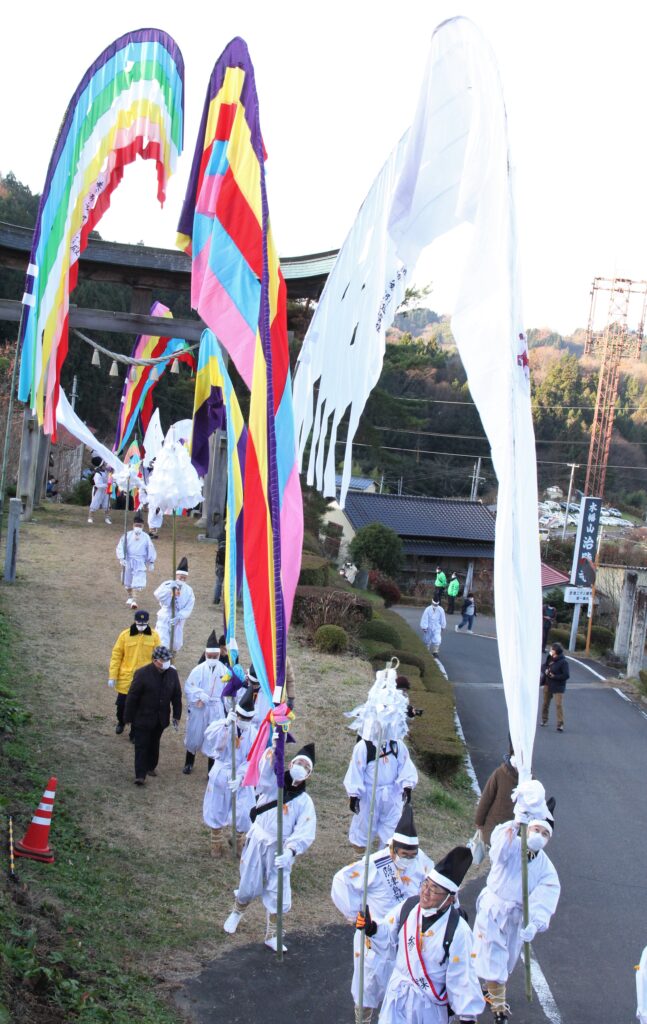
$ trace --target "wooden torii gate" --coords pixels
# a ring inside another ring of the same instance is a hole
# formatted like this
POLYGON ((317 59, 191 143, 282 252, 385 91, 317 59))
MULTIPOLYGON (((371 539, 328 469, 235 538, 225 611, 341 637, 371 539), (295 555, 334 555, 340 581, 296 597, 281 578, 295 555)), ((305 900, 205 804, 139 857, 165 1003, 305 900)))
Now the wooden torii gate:
MULTIPOLYGON (((154 336, 166 336, 169 330, 169 319, 149 315, 154 288, 161 288, 190 293, 191 258, 180 251, 91 239, 80 258, 79 277, 95 281, 125 284, 132 289, 131 312, 127 313, 70 306, 70 328, 136 335, 144 333, 154 336)), ((29 410, 24 411, 17 493, 23 504, 22 519, 30 519, 34 505, 40 499, 46 479, 49 443, 29 410)), ((323 253, 280 260, 289 299, 318 300, 338 250, 323 253)), ((210 465, 204 488, 204 513, 206 536, 216 541, 222 532, 226 494, 226 438, 217 430, 211 439, 210 465)), ((0 266, 25 272, 31 250, 32 229, 0 222, 0 266)), ((173 334, 190 342, 198 341, 206 325, 197 318, 173 319, 173 334)), ((0 320, 20 323, 21 302, 0 298, 0 320)))

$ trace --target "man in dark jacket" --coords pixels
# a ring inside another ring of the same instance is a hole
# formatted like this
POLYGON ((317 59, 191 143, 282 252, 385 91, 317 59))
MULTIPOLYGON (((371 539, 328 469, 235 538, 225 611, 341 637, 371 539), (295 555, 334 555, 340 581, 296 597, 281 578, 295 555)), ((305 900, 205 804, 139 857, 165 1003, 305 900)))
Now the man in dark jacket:
POLYGON ((483 841, 489 845, 492 832, 496 826, 512 819, 514 815, 514 806, 511 794, 518 784, 519 779, 515 760, 513 755, 507 754, 502 762, 488 778, 478 803, 475 814, 475 824, 481 833, 483 841))
POLYGON ((561 644, 555 642, 551 647, 541 677, 541 684, 544 688, 541 722, 542 727, 546 725, 548 721, 550 702, 554 696, 555 699, 557 722, 557 731, 564 732, 563 696, 565 691, 566 683, 570 676, 570 670, 561 644))
POLYGON ((170 722, 171 707, 173 712, 173 725, 177 730, 182 710, 181 686, 177 671, 171 664, 171 654, 165 646, 158 646, 153 650, 151 664, 136 670, 126 701, 124 717, 126 723, 132 723, 135 747, 135 784, 140 786, 145 783, 147 775, 156 776, 161 735, 170 722))

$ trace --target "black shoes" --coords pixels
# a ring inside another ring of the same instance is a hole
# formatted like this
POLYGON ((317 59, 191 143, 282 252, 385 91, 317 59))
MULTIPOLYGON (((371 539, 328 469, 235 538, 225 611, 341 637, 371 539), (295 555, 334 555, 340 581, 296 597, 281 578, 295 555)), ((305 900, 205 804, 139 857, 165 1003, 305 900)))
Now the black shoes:
POLYGON ((121 735, 124 731, 124 725, 120 723, 118 723, 115 728, 115 732, 117 735, 121 735))
POLYGON ((145 778, 137 778, 134 780, 136 785, 141 786, 145 785, 145 778))
POLYGON ((147 771, 147 775, 154 777, 157 777, 158 773, 157 773, 156 769, 151 769, 147 771))
POLYGON ((191 764, 185 764, 185 765, 182 770, 182 773, 186 775, 190 775, 192 773, 193 767, 191 764))

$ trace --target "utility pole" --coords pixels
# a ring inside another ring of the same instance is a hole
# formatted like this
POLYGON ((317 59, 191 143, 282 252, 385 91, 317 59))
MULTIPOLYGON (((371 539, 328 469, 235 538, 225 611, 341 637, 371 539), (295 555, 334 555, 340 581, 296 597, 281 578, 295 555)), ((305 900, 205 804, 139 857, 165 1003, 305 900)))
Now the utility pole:
POLYGON ((570 508, 571 496, 572 494, 575 470, 580 467, 578 464, 567 464, 571 469, 570 481, 568 491, 567 506, 565 512, 564 525, 563 527, 562 540, 565 540, 566 530, 570 508))
POLYGON ((474 465, 470 498, 471 501, 477 500, 478 494, 478 489, 481 478, 480 476, 482 460, 479 455, 477 462, 474 465))

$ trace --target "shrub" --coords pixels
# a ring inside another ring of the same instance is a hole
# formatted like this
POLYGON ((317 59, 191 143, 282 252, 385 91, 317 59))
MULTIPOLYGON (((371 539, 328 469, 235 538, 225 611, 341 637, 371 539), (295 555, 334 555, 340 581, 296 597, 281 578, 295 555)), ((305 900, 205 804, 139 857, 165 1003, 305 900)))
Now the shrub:
POLYGON ((424 659, 406 650, 395 648, 384 649, 372 652, 370 660, 375 667, 381 668, 392 657, 398 658, 400 665, 399 671, 406 675, 405 666, 414 666, 419 672, 422 678, 424 678, 425 672, 425 663, 424 659))
POLYGON ((647 672, 641 669, 639 673, 638 687, 641 693, 645 697, 647 697, 647 672))
POLYGON ((369 587, 384 599, 387 608, 394 604, 399 602, 401 595, 400 589, 394 581, 376 570, 372 570, 369 574, 369 587))
POLYGON ((318 538, 313 534, 306 531, 303 537, 302 547, 304 552, 308 552, 318 556, 321 556, 321 544, 318 538))
POLYGON ((358 635, 363 638, 376 640, 388 644, 392 644, 395 648, 400 647, 401 643, 400 635, 393 626, 378 619, 372 619, 371 621, 363 623, 358 630, 358 635))
POLYGON ((90 505, 92 497, 92 485, 91 481, 82 478, 75 486, 71 493, 68 495, 66 500, 71 504, 86 506, 90 505))
POLYGON ((340 590, 330 587, 298 586, 296 590, 292 617, 295 624, 303 624, 313 635, 319 626, 330 624, 341 625, 348 631, 353 631, 363 622, 371 619, 373 612, 370 602, 351 591, 340 590))
MULTIPOLYGON (((615 636, 614 631, 602 626, 593 625, 591 631, 591 644, 600 650, 605 651, 613 647, 615 636)), ((566 650, 570 641, 570 628, 555 628, 550 631, 549 643, 559 642, 566 650)), ((576 650, 581 650, 585 649, 586 643, 586 631, 577 634, 576 650)))
POLYGON ((329 566, 327 560, 319 555, 304 551, 302 555, 301 571, 299 577, 299 585, 319 587, 327 587, 329 580, 329 566))
POLYGON ((350 555, 358 566, 365 562, 371 567, 382 571, 387 574, 397 573, 401 566, 403 559, 403 551, 401 539, 393 530, 379 523, 372 523, 359 529, 349 546, 350 555))
POLYGON ((336 625, 322 625, 316 631, 314 637, 314 643, 317 650, 327 653, 340 653, 346 650, 348 645, 348 635, 344 629, 336 625))

